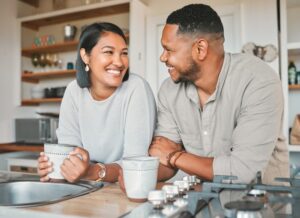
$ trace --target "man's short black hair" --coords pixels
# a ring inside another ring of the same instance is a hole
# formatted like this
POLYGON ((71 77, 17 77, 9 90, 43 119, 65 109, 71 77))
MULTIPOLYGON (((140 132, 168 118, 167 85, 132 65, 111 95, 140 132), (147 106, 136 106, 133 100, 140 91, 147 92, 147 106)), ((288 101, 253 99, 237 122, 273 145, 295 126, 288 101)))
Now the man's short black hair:
POLYGON ((169 24, 175 24, 179 26, 178 30, 178 34, 184 34, 188 33, 193 34, 221 34, 222 37, 224 37, 224 32, 223 25, 219 16, 210 6, 203 4, 191 4, 186 6, 171 13, 168 17, 166 23, 169 24))

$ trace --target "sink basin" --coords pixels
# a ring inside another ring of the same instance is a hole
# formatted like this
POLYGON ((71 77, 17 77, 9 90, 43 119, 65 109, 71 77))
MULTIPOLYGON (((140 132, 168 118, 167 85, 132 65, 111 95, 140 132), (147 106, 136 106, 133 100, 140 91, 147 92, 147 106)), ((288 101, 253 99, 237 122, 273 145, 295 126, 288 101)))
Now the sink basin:
POLYGON ((0 206, 24 207, 28 207, 37 206, 54 203, 87 194, 96 190, 97 190, 103 186, 103 183, 89 182, 80 182, 75 184, 67 183, 56 183, 48 182, 48 183, 36 181, 8 181, 4 182, 0 182, 0 206))

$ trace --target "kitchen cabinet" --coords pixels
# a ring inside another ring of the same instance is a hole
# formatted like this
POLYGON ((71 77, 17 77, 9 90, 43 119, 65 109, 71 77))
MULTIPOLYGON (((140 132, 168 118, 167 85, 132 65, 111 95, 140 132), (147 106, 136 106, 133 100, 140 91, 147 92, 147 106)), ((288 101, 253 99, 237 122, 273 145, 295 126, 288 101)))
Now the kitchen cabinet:
POLYGON ((130 33, 130 39, 129 34, 125 34, 128 40, 130 53, 129 54, 131 72, 144 76, 145 57, 144 53, 144 41, 145 37, 144 28, 146 6, 138 0, 113 0, 85 5, 23 17, 19 18, 21 38, 21 53, 22 57, 21 66, 21 106, 30 106, 42 104, 60 103, 62 98, 37 98, 33 99, 31 95, 31 89, 36 86, 42 87, 40 89, 61 86, 66 86, 69 82, 75 78, 76 71, 67 67, 68 63, 75 67, 76 55, 76 51, 81 30, 84 26, 92 23, 101 21, 114 23, 130 33), (77 33, 73 41, 64 41, 63 27, 68 24, 73 25, 77 27, 77 33), (55 65, 50 61, 43 63, 41 56, 53 56, 53 53, 60 61, 60 65, 55 65), (38 56, 40 60, 34 65, 32 60, 34 55, 38 56), (34 45, 34 40, 40 40, 40 46, 34 45), (55 43, 49 43, 49 37, 55 39, 55 43))
MULTIPOLYGON (((294 62, 298 71, 300 71, 300 34, 299 30, 300 10, 300 2, 292 0, 281 0, 280 3, 280 39, 281 49, 280 53, 281 65, 281 77, 285 100, 285 121, 284 125, 285 135, 289 137, 289 129, 292 127, 295 116, 300 113, 300 84, 290 85, 288 83, 288 66, 290 61, 294 62)), ((290 152, 300 152, 300 146, 294 145, 290 145, 290 152)))

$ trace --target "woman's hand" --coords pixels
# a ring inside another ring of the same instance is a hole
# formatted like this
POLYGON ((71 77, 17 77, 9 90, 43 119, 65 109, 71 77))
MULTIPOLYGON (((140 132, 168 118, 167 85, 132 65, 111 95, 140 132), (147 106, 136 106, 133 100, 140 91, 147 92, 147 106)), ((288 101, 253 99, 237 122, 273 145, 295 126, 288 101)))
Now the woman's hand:
POLYGON ((46 182, 50 180, 49 176, 48 178, 48 173, 52 172, 53 168, 52 167, 52 162, 49 162, 49 158, 46 156, 44 152, 41 152, 39 157, 38 160, 38 173, 40 177, 40 181, 42 182, 46 182))
POLYGON ((120 188, 122 191, 122 192, 126 194, 125 183, 124 184, 123 170, 121 169, 119 169, 119 173, 118 180, 120 188))
POLYGON ((68 182, 75 182, 84 177, 87 172, 88 172, 90 164, 90 160, 88 151, 80 147, 76 147, 73 151, 69 153, 69 158, 66 158, 61 166, 61 173, 68 182))

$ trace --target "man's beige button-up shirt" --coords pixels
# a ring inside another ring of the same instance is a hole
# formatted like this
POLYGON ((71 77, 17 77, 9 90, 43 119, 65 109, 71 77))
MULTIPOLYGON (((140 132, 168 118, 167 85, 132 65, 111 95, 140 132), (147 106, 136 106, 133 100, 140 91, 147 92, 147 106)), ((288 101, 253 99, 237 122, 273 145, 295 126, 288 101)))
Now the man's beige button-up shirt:
POLYGON ((282 132, 283 114, 283 98, 281 82, 275 72, 266 64, 258 58, 242 54, 226 54, 215 92, 210 97, 201 110, 198 94, 195 86, 191 83, 187 82, 175 84, 170 78, 165 81, 161 87, 158 96, 158 120, 155 135, 166 137, 178 143, 182 143, 187 152, 201 156, 214 157, 213 166, 214 175, 234 175, 239 177, 238 182, 249 182, 255 178, 256 172, 263 171, 263 182, 272 184, 274 177, 289 177, 289 152, 282 132))

